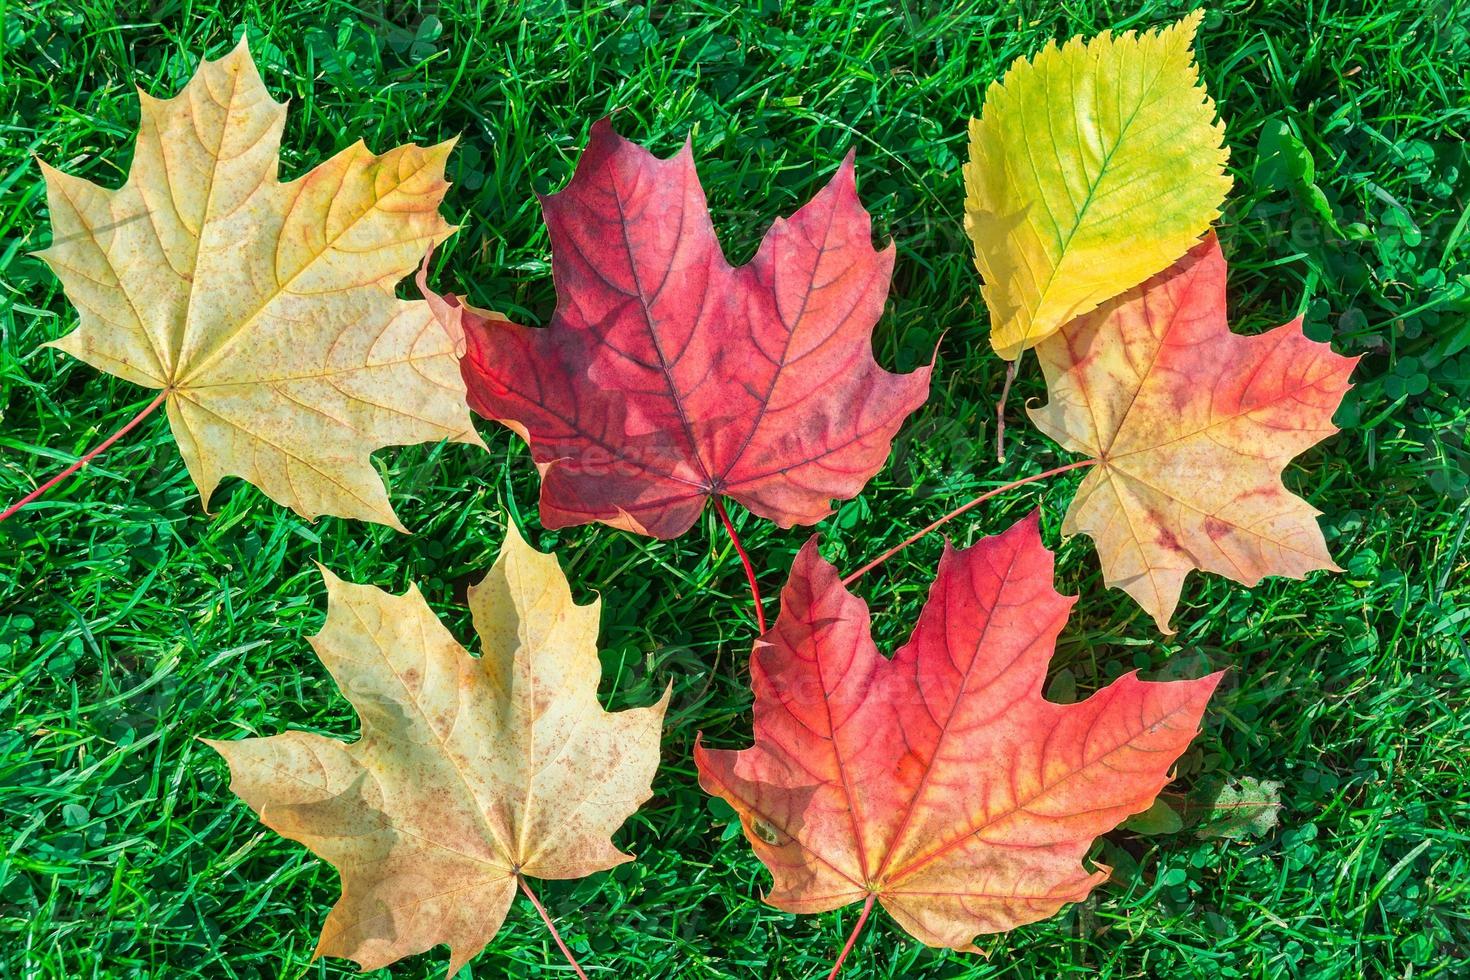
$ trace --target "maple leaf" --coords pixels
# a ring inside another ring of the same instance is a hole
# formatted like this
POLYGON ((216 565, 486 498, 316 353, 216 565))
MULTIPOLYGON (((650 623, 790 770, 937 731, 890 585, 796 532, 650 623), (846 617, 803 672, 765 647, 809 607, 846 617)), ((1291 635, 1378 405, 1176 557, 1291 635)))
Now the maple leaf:
POLYGON ((1053 557, 1041 544, 1036 513, 1001 533, 958 552, 948 546, 910 641, 888 660, 872 644, 867 605, 848 591, 811 540, 800 551, 782 595, 781 616, 751 654, 755 745, 739 752, 695 747, 702 787, 734 806, 751 845, 775 878, 768 902, 789 912, 814 913, 876 898, 909 933, 927 944, 973 951, 976 934, 1002 932, 1053 914, 1066 902, 1078 901, 1107 876, 1080 863, 1094 838, 1148 806, 1170 777, 1170 767, 1194 736, 1219 674, 1191 681, 1143 682, 1130 672, 1078 705, 1046 702, 1041 692, 1053 646, 1075 600, 1053 590, 1053 557))
POLYGON ((1034 424, 1066 448, 1097 460, 1077 491, 1063 523, 1064 534, 1085 533, 1096 543, 1106 583, 1129 592, 1166 633, 1188 571, 1199 568, 1252 586, 1266 574, 1299 577, 1314 569, 1335 569, 1316 519, 1319 512, 1281 485, 1281 471, 1292 458, 1338 430, 1331 421, 1357 361, 1303 336, 1300 318, 1254 338, 1232 334, 1226 320, 1226 264, 1217 240, 1211 234, 1169 270, 1074 322, 1037 348, 1051 400, 1029 412, 1034 424))
POLYGON ((436 210, 447 187, 442 171, 453 142, 426 148, 408 145, 374 156, 360 141, 291 183, 277 181, 279 142, 287 107, 271 99, 243 41, 221 60, 204 63, 178 97, 158 101, 140 90, 141 118, 132 165, 123 187, 112 191, 44 165, 54 243, 40 254, 59 278, 81 317, 77 330, 51 344, 99 369, 145 387, 164 390, 172 432, 205 505, 224 475, 240 476, 309 519, 327 513, 400 527, 369 454, 384 446, 444 440, 482 445, 473 428, 457 363, 456 338, 437 325, 426 303, 395 299, 394 285, 416 268, 427 249, 453 232, 436 210))
POLYGON ((992 345, 1002 358, 1013 360, 1075 317, 1162 270, 1184 253, 1214 221, 1232 182, 1224 169, 1228 155, 1213 104, 1199 83, 1190 47, 1203 14, 1199 10, 1158 33, 1106 32, 1087 42, 1075 37, 1062 46, 1050 45, 1031 60, 1018 59, 1003 78, 989 86, 981 117, 970 122, 970 159, 964 170, 967 193, 965 222, 983 280, 982 294, 990 310, 992 345))
POLYGON ((229 742, 207 741, 229 762, 233 789, 275 832, 306 845, 342 873, 342 894, 326 920, 317 954, 350 957, 368 971, 444 942, 451 947, 451 977, 495 935, 518 888, 518 875, 547 879, 579 878, 633 859, 613 846, 609 836, 650 796, 667 696, 651 707, 606 713, 596 699, 601 669, 596 647, 600 603, 576 606, 555 557, 536 553, 510 526, 500 555, 485 580, 469 590, 469 607, 485 651, 476 659, 456 642, 412 586, 402 597, 341 581, 323 568, 330 603, 326 625, 310 642, 362 719, 361 739, 351 744, 301 731, 229 742))
POLYGON ((687 531, 710 496, 725 495, 783 526, 814 523, 831 512, 830 499, 854 497, 882 465, 901 421, 927 398, 929 366, 902 376, 883 371, 872 357, 871 330, 882 312, 895 249, 873 250, 869 217, 857 199, 851 153, 825 189, 789 219, 775 221, 750 264, 735 269, 726 261, 715 235, 689 144, 666 161, 617 136, 606 119, 594 124, 589 143, 567 188, 542 200, 550 236, 558 304, 549 328, 527 329, 446 296, 437 306, 443 320, 468 338, 463 367, 472 409, 511 427, 527 440, 542 476, 541 519, 549 529, 594 521, 668 539, 687 531))

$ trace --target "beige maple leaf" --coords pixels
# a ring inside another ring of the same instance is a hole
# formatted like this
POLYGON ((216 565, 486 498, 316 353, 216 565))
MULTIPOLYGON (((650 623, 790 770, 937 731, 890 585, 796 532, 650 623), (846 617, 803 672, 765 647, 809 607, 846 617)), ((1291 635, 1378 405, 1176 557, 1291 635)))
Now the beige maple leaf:
POLYGON ((1034 424, 1067 450, 1086 454, 1096 461, 1074 497, 1062 525, 1063 534, 1085 533, 1095 541, 1106 583, 1127 591, 1167 634, 1186 576, 1196 568, 1253 586, 1268 574, 1301 578, 1316 569, 1337 570, 1316 520, 1318 511, 1283 485, 1281 472, 1294 457, 1337 431, 1331 420, 1349 387, 1356 361, 1304 336, 1300 318, 1257 337, 1234 334, 1226 320, 1227 265, 1213 232, 1172 267, 1071 323, 1036 348, 1047 382, 1049 403, 1028 409, 1034 424))
POLYGON ((203 65, 176 98, 160 101, 139 90, 142 118, 126 183, 112 191, 44 165, 54 244, 41 253, 81 315, 78 329, 52 344, 104 372, 165 393, 171 428, 205 505, 223 476, 237 475, 309 519, 325 513, 400 526, 369 455, 379 447, 445 440, 482 445, 470 421, 455 351, 462 341, 437 323, 425 302, 398 300, 393 288, 417 267, 427 250, 453 233, 438 213, 451 141, 427 148, 407 144, 376 156, 359 141, 293 182, 277 180, 285 105, 271 99, 243 41, 226 56, 203 65))
POLYGON ((613 846, 610 836, 650 795, 668 692, 653 706, 606 713, 596 698, 601 669, 596 647, 600 603, 577 606, 555 557, 534 552, 511 527, 491 573, 468 596, 484 655, 474 659, 456 642, 413 587, 402 596, 343 582, 323 569, 329 596, 328 620, 311 644, 361 717, 362 737, 353 744, 302 732, 208 744, 227 758, 234 790, 270 827, 333 863, 342 875, 342 894, 324 926, 317 954, 349 957, 370 971, 443 942, 451 946, 450 976, 482 949, 497 932, 517 891, 519 876, 547 879, 580 878, 633 859, 613 846))

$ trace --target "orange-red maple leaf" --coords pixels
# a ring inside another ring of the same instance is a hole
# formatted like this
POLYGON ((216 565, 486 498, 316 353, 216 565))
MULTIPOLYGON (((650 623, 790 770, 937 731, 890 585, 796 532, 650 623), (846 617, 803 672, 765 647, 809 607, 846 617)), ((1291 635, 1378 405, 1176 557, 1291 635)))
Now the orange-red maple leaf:
POLYGON ((1212 233, 1170 269, 1071 323, 1036 347, 1047 380, 1049 403, 1029 412, 1036 425, 1068 450, 1091 455, 1097 463, 1080 486, 1063 523, 1064 534, 1083 532, 1095 541, 1107 584, 1127 590, 1166 633, 1186 575, 1195 568, 1253 585, 1266 575, 1300 577, 1315 569, 1335 569, 1316 519, 1318 511, 1282 486, 1281 471, 1293 457, 1337 431, 1331 418, 1349 387, 1348 379, 1357 361, 1303 336, 1300 318, 1257 337, 1233 334, 1226 320, 1226 262, 1212 233))
POLYGON ((875 897, 907 931, 927 944, 973 951, 976 934, 1000 932, 1052 915, 1065 903, 1082 899, 1107 873, 1085 869, 1081 861, 1095 837, 1150 805, 1193 736, 1220 674, 1187 681, 1144 682, 1131 672, 1079 704, 1063 705, 1044 700, 1043 684, 1054 643, 1074 602, 1053 589, 1053 555, 1041 545, 1036 514, 964 550, 947 549, 911 640, 889 660, 873 645, 866 603, 850 594, 811 540, 801 551, 783 593, 780 617, 751 654, 755 745, 739 752, 695 747, 702 785, 738 810, 747 839, 775 878, 768 902, 787 910, 812 914, 875 897))
POLYGON ((881 369, 871 351, 871 333, 886 300, 895 248, 872 249, 870 217, 858 202, 851 154, 824 190, 789 219, 777 219, 750 263, 737 268, 727 263, 714 231, 689 144, 666 161, 619 137, 602 119, 565 190, 543 199, 559 303, 548 329, 528 329, 460 304, 456 297, 429 297, 445 320, 464 325, 468 348, 462 366, 472 409, 511 427, 527 440, 542 475, 541 518, 547 528, 598 521, 666 539, 687 531, 710 496, 727 496, 783 526, 815 523, 830 513, 832 498, 853 498, 884 463, 898 426, 927 398, 929 367, 899 376, 881 369))

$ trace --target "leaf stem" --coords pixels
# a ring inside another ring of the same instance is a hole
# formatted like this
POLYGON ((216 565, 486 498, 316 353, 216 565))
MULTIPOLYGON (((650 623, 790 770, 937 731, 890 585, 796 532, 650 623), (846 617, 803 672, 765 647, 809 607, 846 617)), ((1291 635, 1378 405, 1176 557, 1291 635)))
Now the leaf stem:
POLYGON ((0 522, 5 520, 81 469, 97 456, 151 415, 167 397, 170 389, 164 389, 146 406, 131 419, 101 443, 64 470, 16 502, 0 513, 0 522))
POLYGON ((944 515, 902 541, 843 579, 843 585, 850 585, 865 573, 871 570, 934 530, 996 496, 1013 489, 1070 471, 1093 465, 1098 461, 1094 459, 1084 459, 1012 482, 986 492, 944 515))
POLYGON ((1019 353, 1015 359, 1007 363, 1006 371, 1002 391, 996 405, 996 443, 997 461, 1003 464, 1006 460, 1004 443, 1005 427, 1005 409, 1011 387, 1018 371, 1021 358, 1024 354, 1024 350, 1019 353))
POLYGON ((754 569, 720 497, 713 497, 715 508, 743 564, 753 597, 756 622, 760 633, 764 634, 767 629, 762 599, 754 569))
POLYGON ((853 947, 871 912, 876 897, 873 893, 869 893, 856 923, 834 965, 828 976, 828 980, 835 980, 846 959, 853 947))
POLYGON ((563 940, 547 911, 530 888, 525 876, 517 872, 516 876, 520 887, 542 918, 561 952, 581 980, 587 980, 586 975, 563 940))

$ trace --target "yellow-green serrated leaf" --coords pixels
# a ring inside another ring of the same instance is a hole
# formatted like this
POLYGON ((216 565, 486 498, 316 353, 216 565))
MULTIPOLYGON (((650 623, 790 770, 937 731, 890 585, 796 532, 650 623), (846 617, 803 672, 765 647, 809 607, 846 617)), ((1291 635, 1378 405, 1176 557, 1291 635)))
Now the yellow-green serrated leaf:
POLYGON ((178 96, 162 101, 141 92, 140 128, 127 181, 114 191, 44 166, 54 243, 41 253, 81 315, 78 328, 52 345, 125 381, 166 391, 168 415, 185 462, 206 504, 222 476, 237 475, 309 519, 327 513, 400 526, 370 456, 379 447, 445 440, 481 445, 469 415, 453 335, 438 324, 425 302, 397 300, 394 286, 417 267, 427 250, 453 232, 438 213, 451 141, 427 148, 407 144, 375 156, 360 141, 288 184, 278 181, 279 142, 287 108, 270 97, 243 41, 228 56, 204 64, 178 96))
POLYGON ((990 312, 992 345, 1002 358, 1013 359, 1075 318, 1166 268, 1188 250, 1215 219, 1232 182, 1224 170, 1228 155, 1213 104, 1200 83, 1190 47, 1202 14, 1198 11, 1155 33, 1102 34, 1088 42, 1075 38, 1062 46, 1050 45, 1032 60, 1017 59, 1003 79, 990 85, 981 117, 970 122, 970 160, 964 171, 967 195, 965 221, 983 280, 982 293, 990 312))

